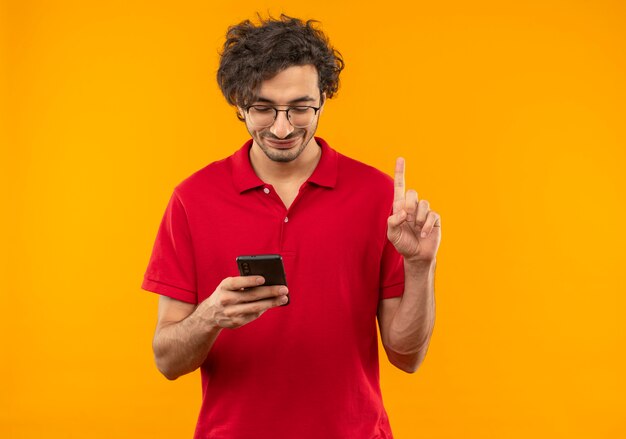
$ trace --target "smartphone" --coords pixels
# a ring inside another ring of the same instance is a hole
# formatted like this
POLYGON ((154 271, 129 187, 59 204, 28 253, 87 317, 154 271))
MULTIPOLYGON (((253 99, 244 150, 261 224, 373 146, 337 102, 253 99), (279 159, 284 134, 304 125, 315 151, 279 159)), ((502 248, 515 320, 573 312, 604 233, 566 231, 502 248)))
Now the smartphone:
MULTIPOLYGON (((282 257, 278 254, 261 254, 259 255, 252 255, 238 256, 236 260, 239 270, 241 276, 259 275, 264 277, 265 282, 262 286, 279 285, 287 285, 285 272, 282 257)), ((289 294, 287 294, 288 301, 283 306, 289 305, 290 301, 289 294)))

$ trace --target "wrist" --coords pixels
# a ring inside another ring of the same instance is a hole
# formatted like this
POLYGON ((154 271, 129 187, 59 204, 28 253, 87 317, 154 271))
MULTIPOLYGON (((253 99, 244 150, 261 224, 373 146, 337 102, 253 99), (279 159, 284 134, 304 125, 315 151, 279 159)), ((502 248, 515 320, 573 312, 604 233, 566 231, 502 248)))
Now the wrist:
POLYGON ((196 309, 190 316, 193 321, 193 325, 200 329, 201 332, 206 334, 217 333, 222 329, 217 323, 216 319, 214 317, 214 313, 206 301, 200 304, 196 309))
POLYGON ((424 270, 431 269, 435 268, 436 264, 436 258, 430 259, 415 259, 404 257, 404 263, 405 267, 408 267, 416 269, 424 270))

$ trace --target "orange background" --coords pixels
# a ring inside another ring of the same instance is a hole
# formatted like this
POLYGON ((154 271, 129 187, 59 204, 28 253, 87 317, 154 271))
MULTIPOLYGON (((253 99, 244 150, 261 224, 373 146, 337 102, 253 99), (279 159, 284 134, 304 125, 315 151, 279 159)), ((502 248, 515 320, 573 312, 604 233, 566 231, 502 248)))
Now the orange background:
POLYGON ((381 361, 381 379, 386 407, 397 438, 613 438, 626 436, 626 312, 624 262, 626 211, 626 4, 622 1, 495 1, 397 2, 367 6, 341 1, 288 2, 116 1, 101 2, 4 0, 1 4, 1 185, 3 193, 1 289, 0 436, 4 438, 191 438, 201 397, 198 373, 170 382, 160 376, 152 361, 151 339, 156 319, 157 295, 139 289, 163 211, 175 184, 207 164, 230 154, 247 139, 247 132, 219 93, 214 77, 226 27, 259 12, 317 18, 347 62, 339 95, 328 103, 318 131, 337 150, 392 174, 396 155, 407 159, 407 188, 415 188, 443 218, 436 282, 437 319, 427 359, 416 374, 408 375, 381 361))

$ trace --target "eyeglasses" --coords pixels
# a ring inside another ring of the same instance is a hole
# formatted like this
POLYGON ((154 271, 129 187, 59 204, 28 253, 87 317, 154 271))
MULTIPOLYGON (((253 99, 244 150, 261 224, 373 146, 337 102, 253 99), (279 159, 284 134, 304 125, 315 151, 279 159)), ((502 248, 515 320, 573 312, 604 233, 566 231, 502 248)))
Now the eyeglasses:
POLYGON ((313 123, 315 116, 321 107, 303 106, 291 106, 284 110, 280 110, 272 106, 260 105, 254 105, 246 108, 246 113, 248 114, 251 124, 261 128, 268 127, 274 124, 279 112, 285 112, 288 120, 293 127, 298 128, 304 128, 309 126, 313 123))

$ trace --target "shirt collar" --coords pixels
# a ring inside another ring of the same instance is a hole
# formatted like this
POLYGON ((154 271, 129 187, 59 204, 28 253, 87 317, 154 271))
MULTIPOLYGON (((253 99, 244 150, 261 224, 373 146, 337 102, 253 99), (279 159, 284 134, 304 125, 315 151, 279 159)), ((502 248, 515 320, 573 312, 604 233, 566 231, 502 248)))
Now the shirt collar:
MULTIPOLYGON (((256 175, 250 161, 249 152, 253 143, 253 139, 249 139, 240 149, 233 154, 232 159, 232 177, 235 188, 241 193, 247 190, 265 185, 265 183, 256 175)), ((326 141, 319 137, 315 137, 315 140, 322 150, 321 157, 314 171, 307 181, 317 185, 331 188, 335 187, 337 176, 338 153, 328 145, 326 141)))

